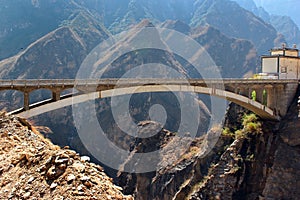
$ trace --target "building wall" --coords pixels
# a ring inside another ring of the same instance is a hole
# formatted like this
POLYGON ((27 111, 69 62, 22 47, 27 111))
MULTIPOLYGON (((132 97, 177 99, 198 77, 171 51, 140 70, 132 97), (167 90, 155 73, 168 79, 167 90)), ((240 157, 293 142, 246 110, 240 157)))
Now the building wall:
POLYGON ((271 53, 272 57, 274 55, 284 55, 284 51, 282 50, 272 50, 271 53))
POLYGON ((295 57, 296 58, 286 57, 280 57, 279 64, 279 78, 282 79, 297 79, 300 77, 300 73, 299 66, 300 68, 299 62, 299 58, 295 57))
POLYGON ((279 55, 287 56, 298 57, 298 50, 287 50, 279 49, 277 50, 272 50, 271 53, 272 56, 279 55))
POLYGON ((262 61, 262 73, 278 73, 278 57, 270 57, 266 58, 263 58, 262 61))

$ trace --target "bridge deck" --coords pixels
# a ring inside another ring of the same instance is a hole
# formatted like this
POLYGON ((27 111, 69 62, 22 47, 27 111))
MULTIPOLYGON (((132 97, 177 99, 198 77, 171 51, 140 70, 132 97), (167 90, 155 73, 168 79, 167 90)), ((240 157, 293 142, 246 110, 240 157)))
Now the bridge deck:
POLYGON ((250 84, 278 84, 299 83, 299 81, 294 79, 287 79, 283 80, 275 79, 204 79, 167 79, 145 78, 146 79, 132 78, 123 78, 119 79, 115 78, 108 78, 106 79, 88 79, 84 80, 80 79, 28 79, 24 80, 20 79, 14 80, 0 80, 0 90, 6 90, 13 89, 22 90, 22 88, 33 88, 35 89, 49 87, 69 87, 82 86, 105 85, 126 86, 135 85, 160 85, 158 84, 171 85, 206 85, 225 84, 223 85, 232 84, 241 84, 245 85, 250 84))
POLYGON ((23 110, 26 111, 43 105, 61 100, 63 98, 61 94, 63 90, 74 88, 83 93, 100 92, 100 98, 103 97, 102 92, 120 88, 121 93, 127 90, 125 88, 135 88, 142 87, 141 91, 146 90, 146 86, 156 86, 154 87, 148 87, 149 92, 156 91, 173 91, 171 90, 165 90, 164 86, 175 89, 174 91, 191 91, 220 97, 236 103, 259 114, 268 118, 272 118, 276 119, 285 114, 288 106, 295 94, 299 84, 299 81, 294 79, 290 80, 266 79, 180 79, 136 78, 123 78, 119 79, 115 78, 109 78, 105 79, 30 79, 24 80, 20 79, 16 80, 0 80, 0 91, 7 90, 17 90, 24 93, 24 105, 23 110), (40 102, 35 105, 29 105, 29 93, 39 89, 47 89, 52 91, 52 99, 40 102), (252 101, 251 93, 253 90, 258 92, 257 101, 252 101), (261 95, 263 90, 268 93, 267 99, 261 95))

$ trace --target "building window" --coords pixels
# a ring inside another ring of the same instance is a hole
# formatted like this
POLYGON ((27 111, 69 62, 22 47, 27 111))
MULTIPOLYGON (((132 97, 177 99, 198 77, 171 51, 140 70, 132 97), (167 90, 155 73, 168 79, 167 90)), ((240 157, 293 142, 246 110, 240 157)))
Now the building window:
POLYGON ((287 67, 281 67, 281 73, 287 73, 287 67))

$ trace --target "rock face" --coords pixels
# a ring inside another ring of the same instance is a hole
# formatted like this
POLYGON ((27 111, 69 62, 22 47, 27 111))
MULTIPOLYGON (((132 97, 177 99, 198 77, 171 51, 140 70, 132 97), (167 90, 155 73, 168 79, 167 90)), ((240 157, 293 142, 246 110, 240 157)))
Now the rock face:
POLYGON ((271 24, 275 27, 278 32, 284 35, 287 42, 290 47, 292 47, 295 43, 298 47, 300 44, 299 40, 300 36, 300 32, 299 28, 291 18, 287 16, 285 16, 271 15, 271 19, 270 20, 271 24))
POLYGON ((250 41, 243 39, 230 38, 225 35, 217 29, 212 26, 207 26, 196 28, 191 34, 194 39, 202 45, 204 46, 207 51, 211 56, 217 66, 219 66, 222 77, 227 78, 239 78, 247 74, 252 74, 256 73, 257 59, 256 61, 257 53, 254 45, 250 41), (227 52, 225 54, 221 52, 227 52))
MULTIPOLYGON (((241 8, 236 2, 229 1, 215 0, 206 0, 202 1, 196 1, 196 9, 193 17, 191 20, 191 26, 203 25, 208 24, 213 26, 220 30, 221 32, 230 37, 234 37, 246 39, 252 41, 255 45, 259 54, 266 51, 266 47, 273 48, 275 39, 277 38, 277 32, 274 27, 264 21, 260 18, 256 16, 251 12, 241 8)), ((277 46, 281 43, 274 45, 277 46)))
MULTIPOLYGON (((228 143, 227 139, 222 139, 217 143, 217 147, 212 150, 204 159, 201 159, 201 153, 205 152, 206 142, 206 137, 204 136, 194 139, 188 136, 184 137, 180 136, 163 129, 155 136, 155 139, 151 140, 140 140, 135 142, 128 160, 124 165, 125 167, 129 164, 134 165, 139 163, 132 163, 134 157, 136 153, 141 153, 158 148, 161 151, 153 158, 148 158, 157 161, 157 171, 139 174, 127 173, 120 171, 117 179, 119 183, 124 189, 125 194, 133 194, 136 199, 144 200, 179 199, 185 199, 192 190, 194 185, 203 179, 208 170, 210 163, 218 158, 218 152, 222 150, 224 145, 228 143)), ((141 129, 142 132, 153 129, 158 124, 152 122, 141 123, 142 128, 141 129)), ((213 137, 219 135, 215 132, 211 132, 210 137, 213 137)))
POLYGON ((70 1, 68 2, 57 1, 21 0, 23 1, 18 0, 16 1, 1 1, 0 16, 1 20, 0 29, 0 59, 6 58, 14 55, 19 52, 23 50, 29 45, 35 41, 39 38, 56 29, 61 24, 63 20, 66 20, 69 16, 77 11, 78 7, 77 5, 70 1))
POLYGON ((93 19, 94 18, 87 13, 81 12, 71 18, 66 25, 59 28, 49 33, 37 40, 29 46, 21 53, 9 59, 2 60, 0 64, 1 70, 0 77, 8 79, 40 79, 75 78, 78 70, 83 60, 91 50, 99 43, 107 38, 109 33, 107 31, 101 24, 93 19))
MULTIPOLYGON (((93 19, 88 13, 82 11, 68 20, 65 25, 47 34, 34 42, 20 53, 10 58, 0 61, 0 66, 1 70, 0 75, 1 79, 70 79, 74 79, 82 62, 89 52, 99 43, 107 38, 109 34, 102 24, 93 19)), ((10 110, 20 107, 23 103, 22 94, 15 91, 8 91, 1 94, 3 102, 6 98, 6 103, 2 103, 2 109, 7 108, 10 110), (11 99, 15 99, 14 100, 12 104, 11 99)), ((50 92, 41 90, 30 95, 31 103, 45 99, 50 98, 50 92)))
MULTIPOLYGON (((0 46, 6 48, 0 48, 0 59, 6 58, 20 52, 33 42, 42 36, 60 27, 65 25, 67 21, 75 15, 82 11, 92 13, 94 19, 100 21, 113 33, 121 32, 137 24, 142 20, 146 18, 157 24, 169 20, 180 20, 190 25, 194 28, 200 25, 208 24, 217 28, 230 37, 240 38, 249 40, 253 42, 260 53, 265 51, 273 47, 276 36, 276 30, 271 26, 250 12, 243 9, 236 3, 228 0, 224 1, 220 0, 203 0, 199 1, 189 0, 182 1, 178 0, 167 0, 163 1, 157 0, 148 1, 144 0, 125 0, 121 3, 116 0, 107 1, 105 0, 88 0, 90 1, 74 0, 69 2, 48 0, 46 1, 33 1, 27 0, 15 2, 4 0, 0 12, 0 18, 2 19, 0 27, 0 46)), ((261 16, 258 11, 254 14, 261 16)), ((253 1, 251 5, 250 10, 253 6, 253 1)), ((280 6, 270 6, 273 7, 282 7, 280 6)), ((281 41, 275 41, 277 43, 281 41)))
POLYGON ((0 120, 0 153, 1 162, 0 165, 0 195, 2 199, 120 199, 133 199, 132 197, 123 195, 120 187, 112 184, 112 179, 108 177, 103 171, 102 167, 86 161, 86 157, 80 157, 78 153, 67 148, 61 149, 45 139, 25 120, 12 116, 8 116, 4 113, 1 113, 0 120))
MULTIPOLYGON (((300 177, 299 169, 300 165, 300 146, 299 133, 300 121, 298 116, 298 112, 297 103, 298 98, 295 98, 294 102, 293 102, 285 119, 282 121, 280 129, 278 133, 280 137, 278 140, 277 148, 274 157, 274 163, 272 167, 271 171, 266 181, 266 186, 263 192, 263 196, 267 199, 299 199, 300 195, 299 187, 300 187, 299 177, 300 177)), ((300 95, 299 90, 296 96, 297 97, 300 95)))
MULTIPOLYGON (((120 173, 119 180, 126 193, 135 195, 136 199, 179 199, 191 199, 195 200, 206 199, 299 199, 300 195, 298 190, 299 186, 299 167, 300 160, 299 141, 296 136, 298 134, 297 129, 299 122, 297 107, 297 99, 296 97, 285 119, 279 123, 263 121, 246 124, 244 119, 240 118, 247 112, 238 106, 232 104, 227 114, 225 125, 233 130, 243 130, 245 135, 239 137, 240 132, 235 131, 235 138, 224 133, 219 139, 216 145, 211 152, 204 157, 199 156, 201 151, 200 147, 205 138, 198 138, 194 140, 184 156, 178 159, 172 160, 172 165, 160 168, 155 172, 143 174, 136 174, 120 173), (258 129, 254 123, 258 124, 262 123, 262 127, 258 129)), ((170 135, 168 140, 163 140, 167 143, 176 141, 176 135, 170 135)), ((162 158, 167 155, 160 154, 162 158)))

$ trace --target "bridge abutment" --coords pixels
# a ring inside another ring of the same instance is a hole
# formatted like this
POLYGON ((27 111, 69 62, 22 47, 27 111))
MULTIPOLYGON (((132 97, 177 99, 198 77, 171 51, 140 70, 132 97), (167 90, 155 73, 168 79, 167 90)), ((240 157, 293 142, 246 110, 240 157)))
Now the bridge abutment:
POLYGON ((276 87, 275 88, 274 97, 274 101, 275 107, 277 110, 277 115, 281 116, 285 116, 291 103, 297 92, 298 86, 298 84, 287 84, 285 85, 280 85, 276 87))
POLYGON ((276 81, 272 82, 272 80, 266 84, 262 82, 264 80, 255 82, 256 81, 248 81, 246 80, 240 84, 226 84, 226 90, 233 92, 236 94, 244 96, 259 103, 273 110, 275 116, 281 117, 285 116, 292 101, 297 91, 299 85, 298 81, 284 82, 285 81, 280 82, 276 81), (255 97, 254 99, 251 92, 255 91, 255 97))

